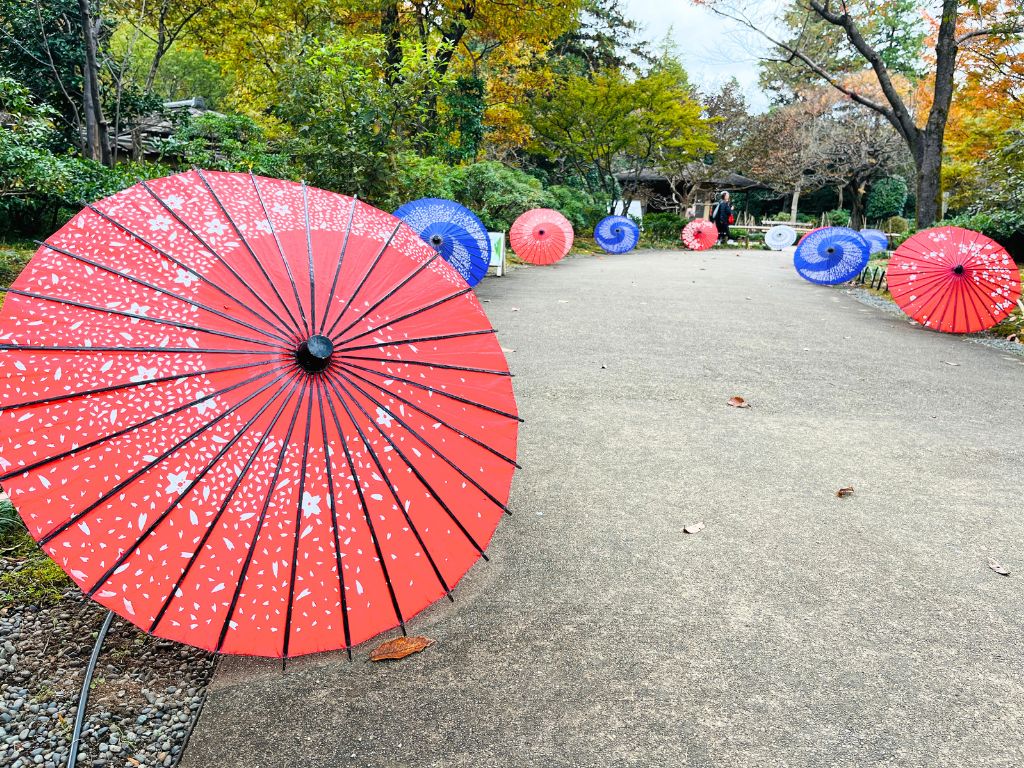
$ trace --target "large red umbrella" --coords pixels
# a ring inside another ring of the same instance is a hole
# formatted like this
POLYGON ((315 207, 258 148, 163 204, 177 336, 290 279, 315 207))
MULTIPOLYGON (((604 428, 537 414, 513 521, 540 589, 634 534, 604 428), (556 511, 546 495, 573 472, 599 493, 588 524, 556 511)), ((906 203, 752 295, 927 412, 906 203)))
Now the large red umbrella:
POLYGON ((903 311, 924 326, 944 332, 969 333, 993 327, 1008 315, 1021 295, 1020 271, 1004 248, 983 234, 962 228, 945 226, 922 231, 908 238, 896 251, 889 262, 886 273, 887 283, 893 298, 903 311))
POLYGON ((540 208, 530 210, 519 216, 512 225, 509 232, 510 246, 520 259, 531 264, 548 265, 555 263, 567 255, 573 243, 574 235, 572 226, 568 219, 556 210, 540 208))
POLYGON ((681 233, 681 239, 685 246, 692 250, 704 250, 709 249, 718 242, 719 234, 717 228, 712 222, 704 219, 694 219, 685 226, 681 233))
POLYGON ((518 420, 506 362, 481 306, 460 275, 400 220, 347 196, 248 174, 193 171, 132 187, 83 210, 40 248, 8 293, 0 320, 0 479, 37 541, 88 595, 150 633, 225 653, 288 656, 352 646, 403 622, 449 592, 483 553, 506 506, 515 461, 518 420))

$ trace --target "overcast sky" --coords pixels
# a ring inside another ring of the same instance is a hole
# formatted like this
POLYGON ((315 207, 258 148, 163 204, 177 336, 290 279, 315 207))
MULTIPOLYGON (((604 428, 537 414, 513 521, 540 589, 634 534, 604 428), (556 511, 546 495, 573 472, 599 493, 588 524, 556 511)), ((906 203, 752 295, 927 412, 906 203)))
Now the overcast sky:
POLYGON ((742 85, 752 111, 760 112, 767 108, 768 100, 758 87, 758 56, 768 48, 763 38, 738 24, 722 18, 704 8, 696 6, 687 0, 623 0, 626 13, 645 27, 647 39, 656 43, 662 41, 669 28, 692 82, 705 91, 715 88, 735 76, 742 85))

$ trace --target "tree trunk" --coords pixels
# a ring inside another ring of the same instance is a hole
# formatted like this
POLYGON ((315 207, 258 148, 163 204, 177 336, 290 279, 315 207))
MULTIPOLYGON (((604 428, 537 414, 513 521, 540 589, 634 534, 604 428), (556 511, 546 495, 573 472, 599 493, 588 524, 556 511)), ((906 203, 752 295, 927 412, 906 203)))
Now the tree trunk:
POLYGON ((381 33, 384 39, 386 64, 385 77, 387 83, 393 84, 398 80, 402 63, 401 34, 399 22, 398 2, 387 2, 382 11, 381 24, 381 33))
POLYGON ((851 212, 850 227, 858 231, 864 227, 864 193, 865 185, 856 181, 851 184, 851 212))
POLYGON ((78 0, 84 39, 85 59, 83 66, 83 104, 86 115, 86 144, 89 158, 110 166, 111 162, 106 120, 103 113, 99 90, 99 74, 97 56, 97 32, 96 23, 92 17, 89 0, 78 0))
POLYGON ((790 214, 790 219, 791 223, 796 223, 797 219, 799 202, 802 184, 802 179, 797 181, 793 191, 790 214))
POLYGON ((838 197, 837 205, 837 209, 842 209, 844 206, 844 186, 841 184, 837 186, 837 199, 838 197))
POLYGON ((918 229, 930 227, 941 217, 942 133, 937 135, 927 130, 922 132, 915 155, 916 179, 916 223, 918 229))

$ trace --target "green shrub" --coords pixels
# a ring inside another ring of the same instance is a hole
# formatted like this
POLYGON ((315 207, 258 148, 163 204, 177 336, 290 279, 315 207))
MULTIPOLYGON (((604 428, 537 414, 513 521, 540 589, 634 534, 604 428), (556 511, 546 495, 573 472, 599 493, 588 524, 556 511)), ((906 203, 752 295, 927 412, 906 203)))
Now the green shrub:
POLYGON ((291 160, 289 155, 272 147, 267 140, 262 129, 248 116, 235 114, 229 115, 207 112, 184 120, 169 139, 161 147, 162 156, 183 166, 196 166, 208 169, 241 172, 252 170, 256 174, 288 179, 291 174, 291 160))
POLYGON ((881 227, 886 233, 902 234, 907 233, 910 228, 910 222, 906 219, 899 216, 891 216, 881 223, 881 227))
POLYGON ((843 209, 837 209, 825 213, 832 226, 843 227, 848 227, 851 220, 851 215, 850 211, 843 209))
POLYGON ((391 212, 407 202, 426 197, 451 199, 457 196, 454 189, 459 169, 449 165, 437 157, 431 156, 422 157, 413 153, 401 153, 393 159, 394 168, 385 198, 374 203, 391 212))
POLYGON ((591 194, 584 190, 562 185, 550 186, 546 191, 546 205, 559 211, 570 220, 578 236, 589 236, 598 222, 607 214, 603 206, 597 203, 591 194))
POLYGON ((686 219, 674 213, 667 212, 665 213, 650 213, 643 216, 642 223, 642 239, 646 241, 678 241, 683 227, 688 223, 686 219))
POLYGON ((956 226, 980 232, 1000 242, 1008 241, 1020 232, 1024 232, 1024 211, 1015 211, 1008 209, 985 211, 971 214, 962 214, 940 222, 944 225, 956 226))
POLYGON ((868 193, 865 215, 870 222, 898 216, 902 213, 906 204, 908 195, 908 189, 906 181, 901 177, 885 177, 873 183, 868 193))
POLYGON ((454 199, 474 211, 491 231, 507 231, 514 220, 521 214, 529 209, 546 206, 550 202, 540 181, 521 171, 495 161, 488 161, 459 167, 452 177, 452 189, 454 199))

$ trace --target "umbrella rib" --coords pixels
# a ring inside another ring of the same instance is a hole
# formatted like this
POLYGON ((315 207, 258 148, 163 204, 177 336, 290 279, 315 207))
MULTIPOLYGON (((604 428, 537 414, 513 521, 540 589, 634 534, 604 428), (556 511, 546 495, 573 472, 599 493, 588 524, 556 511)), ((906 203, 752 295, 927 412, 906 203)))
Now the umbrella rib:
MULTIPOLYGON (((399 497, 393 483, 388 480, 388 474, 375 451, 368 449, 368 453, 386 485, 396 505, 406 522, 427 559, 439 583, 444 590, 447 597, 453 601, 452 588, 448 585, 434 559, 425 544, 419 531, 409 515, 403 502, 399 497)), ((342 398, 341 402, 345 410, 364 445, 370 446, 366 435, 342 398)))
POLYGON ((358 314, 346 327, 339 331, 334 332, 332 328, 333 338, 336 342, 342 337, 357 324, 393 296, 407 284, 431 264, 439 258, 439 254, 435 252, 431 257, 423 262, 418 266, 406 277, 394 286, 373 304, 358 314))
POLYGON ((35 241, 40 245, 63 255, 125 279, 180 301, 271 338, 277 339, 287 344, 291 343, 288 339, 273 332, 263 329, 208 306, 181 296, 173 292, 150 283, 146 281, 80 255, 45 242, 35 241))
MULTIPOLYGON (((377 406, 388 411, 392 417, 397 422, 420 442, 438 456, 461 476, 472 484, 494 504, 507 514, 511 514, 506 505, 499 501, 496 497, 439 450, 412 428, 398 416, 390 412, 385 403, 370 394, 353 380, 344 371, 339 371, 338 375, 354 387, 353 388, 377 406)), ((354 397, 352 399, 368 419, 373 420, 354 397)), ((340 385, 347 390, 343 383, 340 385)), ((438 423, 444 423, 437 419, 438 423)))
POLYGON ((65 400, 102 394, 125 389, 186 379, 198 376, 207 375, 268 365, 275 361, 262 361, 264 362, 242 364, 212 369, 208 369, 150 379, 102 387, 89 390, 67 393, 50 397, 27 402, 4 405, 2 410, 12 410, 20 408, 44 405, 65 400))
MULTIPOLYGON (((477 550, 484 560, 489 560, 484 550, 468 530, 414 465, 387 434, 379 430, 379 434, 385 439, 395 452, 409 468, 417 479, 464 535, 469 543, 477 550)), ((335 376, 329 374, 328 383, 341 403, 345 405, 344 398, 338 388, 339 382, 335 381, 335 376)))
POLYGON ((357 197, 353 197, 349 218, 338 258, 334 275, 328 295, 328 299, 325 305, 322 318, 320 319, 317 332, 322 335, 324 331, 330 311, 330 305, 331 301, 334 297, 348 245, 354 219, 354 215, 358 202, 357 197))
POLYGON ((0 350, 8 351, 14 350, 51 351, 60 352, 127 352, 131 353, 146 352, 177 353, 186 354, 223 354, 280 356, 280 351, 215 348, 181 347, 150 347, 76 346, 0 344, 0 350))
MULTIPOLYGON (((476 438, 453 426, 436 415, 432 414, 400 395, 389 390, 385 390, 390 396, 394 397, 404 404, 441 424, 450 430, 476 444, 501 459, 517 468, 522 468, 516 461, 476 438)), ((353 371, 348 372, 371 387, 382 388, 369 380, 353 371)), ((517 417, 512 417, 517 421, 523 421, 517 417)), ((425 387, 429 391, 436 391, 431 388, 425 387)))
MULTIPOLYGON (((220 285, 211 281, 195 269, 182 262, 110 215, 105 213, 92 204, 84 204, 88 209, 139 242, 184 271, 192 275, 226 297, 238 303, 258 319, 279 332, 286 329, 264 317, 251 307, 241 302, 226 289, 220 285)), ((272 312, 276 319, 280 322, 279 318, 272 312)))
MULTIPOLYGON (((315 284, 313 250, 311 239, 311 227, 309 214, 308 189, 304 180, 301 185, 303 200, 304 213, 306 232, 307 255, 308 261, 308 272, 310 288, 310 318, 314 323, 316 317, 315 284)), ((312 321, 309 327, 311 335, 314 327, 312 321)))
POLYGON ((332 340, 338 345, 343 345, 348 344, 355 340, 371 334, 383 329, 397 324, 418 315, 426 312, 464 295, 472 291, 472 288, 468 287, 455 293, 409 312, 396 318, 391 319, 379 325, 361 332, 357 335, 346 338, 340 336, 348 330, 340 332, 338 337, 332 340))
POLYGON ((342 347, 340 351, 347 352, 358 351, 366 349, 377 349, 381 347, 420 343, 482 335, 496 334, 496 329, 487 329, 485 330, 469 331, 424 337, 419 337, 407 339, 391 340, 378 343, 348 347, 342 347))
POLYGON ((278 350, 287 348, 280 344, 269 341, 255 339, 230 333, 225 331, 210 330, 185 323, 108 308, 12 288, 0 288, 0 293, 6 293, 72 307, 124 317, 131 319, 147 321, 153 323, 217 336, 273 348, 278 350))
POLYGON ((289 262, 285 254, 277 232, 266 206, 255 176, 250 169, 249 176, 262 210, 266 219, 291 285, 302 322, 302 327, 309 333, 309 326, 299 294, 296 281, 289 262))
POLYGON ((26 466, 18 468, 0 476, 0 483, 4 482, 18 476, 35 470, 52 462, 62 460, 82 451, 88 450, 106 441, 115 439, 135 430, 209 400, 228 393, 236 389, 272 375, 274 370, 255 375, 246 380, 193 401, 176 407, 169 411, 150 417, 139 423, 73 448, 55 456, 40 460, 26 466))
POLYGON ((208 192, 228 221, 238 236, 241 242, 266 280, 274 294, 287 314, 292 325, 292 329, 297 337, 301 335, 301 328, 299 323, 284 300, 276 285, 267 272, 261 261, 255 253, 247 239, 209 183, 201 169, 196 169, 197 174, 208 192))
MULTIPOLYGON (((522 418, 516 414, 501 410, 458 395, 423 384, 414 380, 346 362, 338 361, 349 369, 356 369, 379 376, 385 379, 391 379, 405 383, 435 394, 443 396, 520 422, 525 422, 522 418)), ((362 379, 372 386, 379 386, 368 380, 362 379)))
MULTIPOLYGON (((396 618, 405 636, 406 632, 404 620, 386 563, 373 524, 369 509, 365 499, 358 473, 347 444, 334 401, 328 394, 327 400, 337 429, 345 458, 359 499, 359 503, 380 565, 396 618)), ((356 426, 354 418, 340 394, 331 382, 327 382, 334 391, 353 425, 356 426)), ((372 448, 364 441, 367 452, 372 452, 372 448)))
MULTIPOLYGON (((248 432, 267 409, 285 390, 290 385, 287 380, 274 394, 270 396, 250 419, 217 453, 210 461, 153 522, 137 537, 135 542, 125 550, 109 569, 85 593, 92 599, 98 589, 113 576, 115 571, 123 565, 135 553, 137 549, 173 511, 199 484, 241 438, 244 434, 248 432)), ((282 410, 287 401, 282 402, 282 410)))
MULTIPOLYGON (((293 548, 287 607, 285 619, 283 647, 282 655, 288 658, 292 625, 291 621, 293 613, 295 584, 298 562, 300 538, 308 461, 312 420, 313 399, 311 383, 307 383, 306 391, 309 395, 307 402, 304 439, 296 509, 295 530, 293 538, 293 548)), ((305 185, 303 189, 305 195, 305 185)))
POLYGON ((65 531, 87 514, 93 511, 171 455, 242 406, 268 389, 288 374, 281 374, 238 403, 212 419, 212 420, 193 432, 127 478, 116 485, 88 507, 76 514, 37 540, 41 546, 46 544, 65 531))
POLYGON ((266 515, 271 503, 291 440, 306 391, 302 391, 300 395, 287 432, 282 444, 274 470, 272 479, 268 486, 267 494, 249 547, 236 584, 231 601, 220 632, 215 652, 220 652, 229 629, 235 609, 243 587, 245 583, 245 578, 255 553, 257 543, 265 521, 266 515))
POLYGON ((379 362, 394 365, 412 365, 430 367, 441 369, 451 370, 507 377, 512 377, 512 374, 508 371, 461 366, 413 360, 404 360, 393 358, 367 357, 348 354, 340 350, 337 357, 368 362, 379 362))
POLYGON ((281 403, 280 407, 256 445, 209 525, 174 586, 169 592, 148 631, 153 634, 162 619, 181 586, 184 582, 226 510, 240 487, 242 483, 276 426, 289 403, 289 399, 285 398, 281 403))
POLYGON ((325 475, 327 480, 331 518, 334 537, 336 566, 339 580, 339 593, 345 645, 350 661, 352 657, 351 648, 352 644, 348 614, 347 598, 341 553, 340 534, 337 513, 335 491, 333 478, 334 474, 328 436, 323 391, 324 387, 320 377, 317 377, 316 390, 325 458, 325 475))
POLYGON ((404 222, 398 221, 398 222, 377 253, 356 287, 346 300, 344 306, 339 314, 324 335, 329 336, 333 334, 335 329, 342 319, 374 270, 379 263, 383 255, 390 246, 393 239, 401 227, 404 222))
POLYGON ((284 321, 251 286, 247 281, 243 279, 231 265, 175 211, 162 199, 152 189, 147 182, 143 181, 139 183, 185 230, 226 268, 231 274, 278 322, 278 330, 285 326, 284 321))

